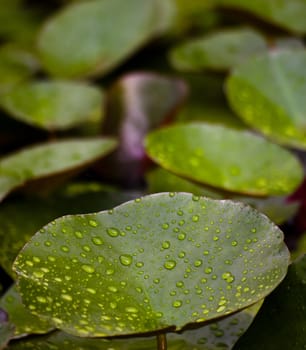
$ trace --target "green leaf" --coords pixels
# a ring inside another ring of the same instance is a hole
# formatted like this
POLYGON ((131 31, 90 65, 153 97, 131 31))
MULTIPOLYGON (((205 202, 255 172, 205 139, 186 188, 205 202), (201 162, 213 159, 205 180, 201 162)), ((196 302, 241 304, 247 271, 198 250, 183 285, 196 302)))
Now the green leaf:
POLYGON ((65 81, 32 81, 17 86, 2 97, 1 101, 1 105, 9 114, 17 119, 35 126, 49 130, 69 128, 83 122, 92 120, 95 121, 101 119, 102 113, 102 91, 90 85, 65 81))
POLYGON ((246 28, 235 28, 217 32, 190 40, 173 48, 170 52, 170 59, 174 67, 179 70, 197 72, 205 69, 222 70, 226 70, 231 68, 251 56, 267 49, 267 45, 263 37, 254 30, 246 28))
POLYGON ((0 258, 0 263, 7 273, 12 276, 12 271, 11 267, 19 251, 41 227, 58 217, 69 214, 86 213, 103 210, 120 204, 126 201, 136 198, 139 194, 127 192, 110 192, 99 189, 94 191, 87 190, 77 191, 75 189, 73 194, 69 189, 63 193, 50 196, 46 198, 29 198, 14 200, 7 201, 0 206, 0 249, 1 253, 0 258))
POLYGON ((252 208, 229 201, 217 201, 184 193, 161 193, 137 199, 126 203, 112 210, 98 213, 63 217, 46 226, 37 233, 18 255, 13 268, 18 276, 18 283, 24 304, 35 313, 49 319, 54 326, 74 335, 89 336, 102 336, 139 333, 168 328, 179 330, 189 323, 209 321, 230 314, 253 304, 263 298, 275 288, 285 276, 289 259, 289 253, 283 241, 283 233, 271 222, 252 208))
POLYGON ((5 157, 0 160, 0 200, 4 198, 9 192, 18 187, 23 185, 27 182, 53 175, 59 174, 81 168, 90 164, 111 151, 115 148, 116 144, 115 139, 103 139, 75 139, 58 141, 29 147, 21 150, 15 153, 5 157))
POLYGON ((292 193, 303 180, 303 171, 297 158, 286 150, 246 130, 236 130, 217 125, 211 125, 203 123, 189 123, 191 124, 176 125, 152 132, 146 138, 146 149, 149 156, 165 169, 192 180, 230 191, 255 195, 282 195, 292 193))
POLYGON ((14 327, 11 324, 8 319, 8 316, 6 312, 0 308, 0 350, 5 349, 8 343, 13 336, 14 331, 14 327))
MULTIPOLYGON (((167 335, 168 341, 168 350, 215 350, 226 347, 227 350, 230 350, 236 341, 249 326, 257 312, 261 303, 258 303, 220 321, 196 330, 190 330, 186 331, 181 334, 175 334, 171 333, 167 335)), ((35 339, 27 338, 13 344, 7 349, 11 350, 16 349, 20 350, 24 349, 39 350, 55 350, 59 349, 64 350, 110 350, 108 349, 117 350, 156 350, 156 337, 118 339, 110 340, 75 337, 62 332, 55 332, 42 337, 35 337, 35 339)))
POLYGON ((281 349, 300 350, 305 348, 306 340, 306 335, 305 331, 306 327, 306 255, 295 262, 289 267, 288 273, 285 279, 277 289, 266 299, 253 324, 233 349, 238 350, 252 350, 260 348, 267 350, 276 350, 281 349))
POLYGON ((305 20, 306 12, 306 4, 304 0, 255 0, 251 1, 239 0, 214 0, 216 4, 236 9, 240 9, 245 10, 254 14, 255 15, 293 32, 299 33, 301 34, 306 33, 306 24, 305 20))
POLYGON ((14 329, 14 337, 17 338, 31 334, 42 334, 46 333, 50 331, 54 328, 51 324, 44 320, 34 315, 22 304, 20 296, 17 291, 15 285, 10 288, 0 300, 0 307, 8 314, 9 318, 9 322, 14 329))
POLYGON ((148 41, 163 32, 171 23, 174 9, 170 0, 153 0, 149 1, 137 0, 131 0, 127 2, 123 0, 114 0, 110 1, 100 0, 72 4, 54 16, 45 24, 39 36, 38 47, 41 59, 45 68, 54 75, 66 77, 80 77, 99 74, 105 74, 118 65, 148 41))
POLYGON ((0 92, 1 94, 16 84, 26 79, 32 75, 38 68, 38 64, 35 58, 32 53, 26 50, 15 45, 4 45, 0 47, 0 92))
POLYGON ((119 178, 126 182, 131 183, 139 181, 139 177, 142 177, 143 161, 145 157, 143 142, 145 135, 151 130, 157 127, 170 118, 186 98, 187 88, 183 80, 151 73, 131 73, 124 76, 111 87, 110 92, 108 96, 107 113, 103 126, 103 130, 106 135, 112 135, 118 137, 119 141, 119 145, 117 149, 104 167, 111 179, 119 178))
MULTIPOLYGON (((299 203, 294 201, 288 201, 286 197, 280 196, 276 196, 260 198, 238 195, 220 191, 197 184, 169 172, 162 168, 157 168, 147 174, 146 178, 148 186, 148 192, 151 193, 171 191, 174 192, 190 192, 197 195, 206 196, 215 199, 220 199, 227 198, 245 203, 253 207, 266 215, 275 223, 279 225, 294 217, 299 207, 299 203)), ((0 213, 0 222, 1 220, 1 211, 0 213)))
POLYGON ((247 123, 272 139, 282 144, 299 148, 306 149, 306 117, 305 113, 306 107, 306 102, 304 98, 306 91, 306 74, 305 70, 306 60, 306 50, 300 50, 296 49, 291 51, 285 50, 278 50, 274 51, 254 57, 249 60, 235 69, 227 82, 227 96, 232 107, 237 114, 247 123))

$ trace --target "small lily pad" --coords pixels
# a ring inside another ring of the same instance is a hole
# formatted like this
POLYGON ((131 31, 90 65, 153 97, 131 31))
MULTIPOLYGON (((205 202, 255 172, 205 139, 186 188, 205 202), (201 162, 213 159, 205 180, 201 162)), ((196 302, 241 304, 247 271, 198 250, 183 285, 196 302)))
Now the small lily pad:
POLYGON ((50 331, 54 328, 49 322, 42 319, 34 315, 22 304, 20 296, 17 291, 15 285, 10 288, 0 300, 0 308, 4 310, 8 314, 10 323, 14 328, 14 338, 18 338, 30 334, 44 334, 50 331))
POLYGON ((283 241, 283 233, 264 216, 251 208, 231 201, 218 201, 185 193, 162 193, 135 199, 111 210, 98 213, 62 217, 41 229, 22 250, 15 261, 13 269, 17 272, 19 289, 24 303, 34 314, 43 316, 55 326, 71 334, 82 336, 104 336, 140 333, 169 328, 179 330, 189 323, 203 323, 236 312, 259 301, 272 291, 285 276, 289 259, 289 252, 283 241))
POLYGON ((297 49, 293 50, 278 50, 256 56, 237 67, 227 81, 227 96, 231 106, 236 113, 241 118, 248 124, 279 143, 297 148, 306 149, 306 102, 304 98, 306 91, 306 74, 305 70, 306 60, 306 50, 297 49))
POLYGON ((77 139, 65 140, 28 147, 21 150, 15 153, 5 157, 0 160, 0 200, 4 198, 10 191, 30 181, 48 176, 62 173, 77 168, 81 168, 88 165, 113 150, 117 142, 113 139, 102 139, 94 138, 92 139, 77 139))
POLYGON ((245 334, 238 342, 234 349, 237 350, 254 350, 259 348, 267 350, 274 350, 283 349, 298 350, 305 349, 306 343, 306 335, 305 331, 306 327, 306 255, 293 263, 289 268, 288 273, 285 279, 273 293, 267 297, 253 324, 245 334))
POLYGON ((1 105, 9 114, 17 119, 35 126, 49 130, 70 128, 80 123, 91 120, 95 121, 101 119, 103 98, 102 92, 96 87, 74 82, 62 81, 34 81, 21 84, 11 90, 1 98, 1 105))
POLYGON ((257 195, 284 195, 293 192, 303 180, 303 171, 301 165, 295 156, 286 150, 246 130, 236 130, 217 125, 211 125, 203 123, 189 123, 191 124, 176 125, 151 132, 146 139, 146 149, 149 156, 165 169, 194 181, 230 191, 246 194, 257 195))
POLYGON ((254 30, 247 28, 236 28, 213 33, 208 35, 191 40, 179 45, 171 50, 170 55, 170 59, 174 67, 179 70, 197 72, 205 69, 222 70, 227 70, 241 62, 250 56, 258 53, 267 50, 267 46, 266 42, 262 36, 254 30))
POLYGON ((104 74, 114 68, 148 41, 166 30, 172 21, 174 8, 170 0, 154 0, 150 1, 136 0, 125 1, 119 0, 106 1, 102 0, 94 0, 86 2, 73 3, 47 21, 39 36, 38 47, 42 63, 47 70, 55 75, 65 77, 80 77, 99 74, 104 74))
POLYGON ((306 25, 305 21, 306 11, 306 4, 304 0, 254 0, 250 1, 240 0, 214 0, 215 4, 220 5, 231 8, 244 10, 252 13, 272 23, 280 26, 293 32, 299 33, 301 34, 306 33, 306 25))

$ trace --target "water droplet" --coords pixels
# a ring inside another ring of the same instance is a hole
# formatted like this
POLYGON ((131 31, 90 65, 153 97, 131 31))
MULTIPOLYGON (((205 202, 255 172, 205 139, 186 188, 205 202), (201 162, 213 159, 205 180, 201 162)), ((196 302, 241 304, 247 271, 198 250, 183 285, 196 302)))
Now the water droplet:
POLYGON ((199 216, 198 215, 194 215, 192 218, 193 223, 194 222, 198 222, 199 220, 199 216))
POLYGON ((96 294, 96 290, 92 288, 88 288, 86 289, 87 291, 88 292, 92 294, 96 294))
POLYGON ((178 255, 179 258, 184 258, 186 254, 186 253, 182 251, 182 253, 181 251, 178 255))
POLYGON ((72 296, 71 296, 68 294, 63 294, 62 293, 61 298, 67 301, 72 301, 73 300, 72 296))
POLYGON ((131 307, 126 307, 125 310, 126 312, 131 313, 138 313, 138 309, 134 307, 130 306, 131 307))
POLYGON ((199 201, 200 197, 199 196, 193 195, 192 198, 193 201, 199 201))
POLYGON ((98 226, 98 222, 94 220, 90 220, 89 223, 89 225, 93 227, 97 227, 98 226))
POLYGON ((229 283, 232 283, 235 279, 233 275, 229 272, 226 272, 222 274, 222 279, 229 283))
POLYGON ((177 287, 180 288, 184 287, 184 282, 182 281, 178 281, 176 284, 177 287))
POLYGON ((233 246, 237 246, 238 244, 239 243, 235 240, 231 242, 232 247, 233 246))
POLYGON ((33 275, 38 278, 43 278, 44 276, 44 272, 40 271, 35 271, 34 270, 33 275))
POLYGON ((140 268, 144 266, 144 263, 140 261, 141 262, 137 262, 136 265, 135 263, 136 267, 140 268))
POLYGON ((158 278, 157 278, 152 281, 156 284, 159 284, 160 283, 160 279, 158 278))
POLYGON ((24 263, 27 263, 25 264, 31 267, 35 266, 34 265, 34 263, 32 261, 28 260, 24 263))
POLYGON ((108 288, 107 289, 111 292, 116 293, 118 290, 118 288, 114 286, 108 286, 108 288))
POLYGON ((89 265, 82 265, 82 267, 81 267, 85 272, 89 273, 93 273, 95 270, 95 268, 93 266, 89 265))
POLYGON ((175 300, 172 305, 174 306, 172 307, 179 308, 182 306, 182 301, 180 300, 175 300))
POLYGON ((181 210, 178 210, 177 213, 179 216, 183 216, 184 214, 185 213, 181 210))
POLYGON ((106 275, 109 275, 107 276, 112 275, 113 275, 115 271, 113 270, 115 269, 107 269, 106 271, 106 275))
POLYGON ((46 247, 50 247, 52 244, 53 243, 49 241, 45 241, 44 244, 46 247))
POLYGON ((208 268, 204 268, 206 269, 204 270, 206 274, 210 274, 211 273, 213 269, 210 267, 206 267, 208 268))
POLYGON ((222 305, 223 306, 218 307, 217 311, 218 313, 223 312, 226 308, 226 306, 222 305))
POLYGON ((83 234, 79 231, 75 231, 74 234, 76 237, 81 239, 82 237, 83 239, 83 234))
POLYGON ((201 260, 197 260, 194 262, 194 266, 196 267, 200 267, 202 265, 203 261, 201 260))
POLYGON ((47 303, 47 299, 45 297, 41 296, 37 296, 36 298, 38 302, 43 303, 47 303))
POLYGON ((116 309, 117 307, 117 303, 115 302, 111 302, 110 305, 111 309, 116 309))
POLYGON ((93 236, 92 241, 95 245, 103 245, 104 242, 103 241, 100 237, 94 237, 93 236))
POLYGON ((186 238, 186 234, 182 232, 183 233, 179 233, 177 237, 178 237, 178 239, 182 241, 183 240, 186 238))
POLYGON ((131 265, 133 261, 133 257, 132 256, 127 254, 124 254, 120 256, 119 259, 121 264, 125 266, 127 266, 131 265))
POLYGON ((118 229, 114 228, 108 228, 107 230, 107 234, 112 237, 118 237, 120 233, 120 231, 118 229))
POLYGON ((164 267, 169 270, 172 270, 174 267, 175 269, 176 263, 174 260, 169 260, 165 262, 164 267))
POLYGON ((166 230, 167 229, 169 228, 169 224, 168 223, 164 223, 162 226, 162 228, 166 230))
POLYGON ((91 251, 91 249, 88 245, 84 245, 82 248, 84 251, 89 252, 91 251))
POLYGON ((70 250, 68 246, 61 246, 61 250, 64 252, 69 252, 70 250))
POLYGON ((170 247, 170 242, 168 241, 164 241, 162 244, 162 248, 165 249, 169 249, 170 247))

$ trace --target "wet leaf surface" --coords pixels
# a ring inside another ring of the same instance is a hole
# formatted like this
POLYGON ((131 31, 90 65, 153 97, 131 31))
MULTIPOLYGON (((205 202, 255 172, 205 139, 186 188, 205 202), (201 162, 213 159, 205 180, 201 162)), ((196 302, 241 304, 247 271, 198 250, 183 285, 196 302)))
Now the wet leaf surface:
POLYGON ((306 150, 306 115, 305 117, 306 103, 304 97, 306 93, 306 73, 304 68, 306 64, 306 50, 294 49, 296 50, 278 50, 256 56, 252 58, 243 64, 237 67, 227 81, 226 89, 228 99, 234 111, 248 124, 277 142, 286 145, 306 150))
POLYGON ((302 181, 303 173, 300 163, 294 155, 282 148, 248 131, 232 129, 217 125, 211 125, 203 123, 189 123, 165 128, 152 132, 146 137, 145 145, 147 153, 152 159, 167 170, 195 181, 230 191, 255 195, 282 195, 292 193, 302 181))
POLYGON ((222 70, 228 70, 249 57, 260 52, 267 50, 267 45, 263 37, 254 30, 246 28, 240 28, 236 29, 231 29, 218 32, 193 39, 190 40, 173 48, 170 52, 170 59, 174 67, 179 70, 195 72, 201 71, 205 69, 222 70))
POLYGON ((17 291, 15 286, 12 286, 4 295, 0 300, 0 309, 5 310, 9 317, 9 321, 10 325, 14 328, 14 338, 18 338, 30 334, 44 334, 50 331, 54 328, 49 322, 42 319, 32 314, 22 303, 20 296, 17 291))
POLYGON ((272 291, 285 276, 290 255, 283 241, 283 234, 271 221, 249 207, 229 201, 217 201, 184 193, 163 193, 137 199, 108 211, 84 215, 68 216, 60 218, 41 229, 22 250, 14 264, 14 269, 18 276, 18 282, 23 301, 33 313, 47 317, 54 326, 74 335, 89 336, 101 336, 140 333, 171 327, 178 330, 187 324, 208 321, 235 312, 260 300, 272 291))
POLYGON ((102 118, 102 112, 103 98, 102 91, 92 86, 75 82, 61 81, 32 81, 17 86, 2 97, 0 104, 9 114, 17 119, 32 125, 49 130, 60 129, 66 129, 86 121, 96 121, 102 118))
POLYGON ((100 0, 96 0, 88 2, 82 2, 69 5, 62 11, 58 13, 45 24, 39 36, 38 47, 41 59, 45 69, 55 75, 65 77, 81 77, 89 75, 104 74, 114 68, 147 42, 164 31, 171 23, 174 10, 170 0, 154 0, 150 1, 134 0, 127 2, 119 0, 108 1, 100 0))
POLYGON ((285 279, 273 293, 267 297, 261 309, 255 319, 253 324, 245 334, 238 342, 234 349, 237 350, 251 350, 260 348, 268 350, 285 349, 300 350, 306 348, 306 257, 305 255, 300 259, 296 260, 289 268, 288 273, 285 279))
POLYGON ((26 148, 8 156, 4 157, 0 160, 0 199, 2 199, 11 191, 29 181, 61 173, 80 167, 88 165, 110 152, 116 147, 116 140, 109 138, 94 138, 92 139, 77 139, 65 140, 42 144, 26 148))

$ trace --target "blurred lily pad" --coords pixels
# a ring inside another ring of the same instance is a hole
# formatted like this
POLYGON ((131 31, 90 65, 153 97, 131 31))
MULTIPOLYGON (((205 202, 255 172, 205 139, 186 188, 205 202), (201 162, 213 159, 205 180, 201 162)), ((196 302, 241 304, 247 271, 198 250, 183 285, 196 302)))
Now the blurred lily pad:
POLYGON ((303 180, 303 171, 301 165, 295 156, 286 150, 246 130, 237 130, 215 125, 195 123, 179 124, 152 132, 146 137, 146 149, 149 156, 156 162, 167 170, 200 183, 209 185, 226 190, 251 195, 284 195, 293 192, 303 180))
POLYGON ((82 190, 80 183, 77 189, 75 185, 71 184, 67 189, 46 198, 30 197, 24 199, 18 198, 17 202, 14 198, 1 204, 0 209, 0 219, 1 223, 0 230, 0 248, 1 252, 0 259, 0 263, 7 273, 12 276, 12 264, 20 250, 40 228, 58 217, 69 214, 86 213, 97 211, 104 210, 140 196, 138 192, 122 192, 108 191, 97 188, 92 184, 91 189, 84 185, 82 190))
POLYGON ((34 55, 29 51, 18 46, 14 45, 4 45, 0 47, 0 92, 1 94, 13 86, 17 83, 30 77, 38 68, 38 63, 34 55))
POLYGON ((2 97, 0 104, 9 114, 17 119, 35 126, 49 130, 58 129, 66 129, 86 121, 102 119, 102 110, 103 96, 101 90, 93 86, 74 82, 62 81, 34 81, 21 84, 11 90, 2 97))
POLYGON ((122 335, 167 329, 180 330, 187 324, 209 321, 236 312, 261 300, 278 285, 286 273, 290 253, 283 242, 283 234, 273 223, 252 208, 230 201, 218 201, 185 193, 162 193, 135 199, 111 210, 97 213, 62 217, 41 229, 21 251, 14 263, 14 269, 18 276, 18 285, 24 304, 36 314, 48 318, 54 326, 74 335, 93 336, 122 335))
POLYGON ((251 1, 239 0, 215 0, 215 4, 220 5, 231 8, 244 10, 250 12, 263 19, 277 25, 294 32, 302 34, 306 32, 306 24, 305 20, 306 12, 306 4, 304 0, 255 0, 251 1))
POLYGON ((273 293, 267 297, 261 309, 255 319, 253 324, 245 334, 238 342, 234 349, 237 350, 252 350, 260 348, 267 350, 289 349, 298 350, 305 348, 306 340, 306 335, 305 331, 306 327, 306 255, 293 263, 289 268, 288 273, 285 279, 273 293))
POLYGON ((32 314, 22 303, 20 296, 17 291, 15 285, 10 288, 0 300, 0 309, 5 310, 9 317, 9 322, 14 329, 14 338, 19 338, 26 335, 31 334, 44 334, 50 331, 54 328, 50 323, 32 314))
MULTIPOLYGON (((230 350, 236 341, 249 326, 257 312, 262 302, 260 302, 232 316, 229 316, 223 320, 195 330, 189 330, 179 334, 170 333, 167 335, 168 341, 168 350, 213 350, 225 348, 230 350)), ((62 332, 55 332, 42 337, 29 338, 16 342, 8 347, 9 350, 17 349, 20 350, 26 349, 37 350, 55 350, 59 349, 64 350, 135 350, 156 350, 156 341, 155 337, 139 338, 128 339, 128 338, 108 340, 76 337, 62 332)))
POLYGON ((1 350, 5 348, 8 343, 13 336, 14 331, 14 327, 10 324, 7 313, 2 309, 0 307, 0 348, 1 350))
POLYGON ((131 73, 123 77, 116 83, 112 87, 108 96, 107 113, 103 127, 103 132, 108 135, 116 136, 119 140, 119 146, 116 151, 108 158, 110 158, 103 168, 109 175, 112 179, 119 178, 130 183, 137 183, 143 174, 143 161, 145 157, 145 153, 143 142, 145 135, 151 130, 162 124, 174 115, 176 111, 186 98, 187 88, 183 80, 168 77, 152 73, 131 73))
POLYGON ((247 123, 272 139, 282 144, 299 148, 306 149, 306 103, 304 97, 306 93, 306 74, 305 70, 306 60, 306 50, 278 50, 268 53, 262 54, 252 58, 243 64, 237 67, 227 81, 227 96, 234 111, 247 123))
POLYGON ((65 140, 42 144, 25 148, 13 154, 6 156, 0 160, 0 199, 2 199, 10 192, 14 189, 23 185, 27 182, 57 174, 59 174, 73 170, 81 169, 110 152, 116 147, 116 140, 109 138, 94 138, 90 139, 75 139, 65 140))
POLYGON ((213 33, 190 40, 173 48, 170 52, 170 59, 174 67, 179 70, 195 72, 201 71, 205 69, 222 70, 227 70, 240 63, 249 57, 260 52, 267 50, 267 45, 265 39, 257 32, 249 28, 236 28, 213 33))
POLYGON ((137 0, 128 1, 120 0, 105 1, 101 0, 73 3, 47 21, 39 36, 38 47, 43 66, 54 75, 65 77, 80 77, 107 73, 131 55, 148 41, 165 31, 172 22, 175 9, 171 0, 153 0, 149 1, 137 0))

